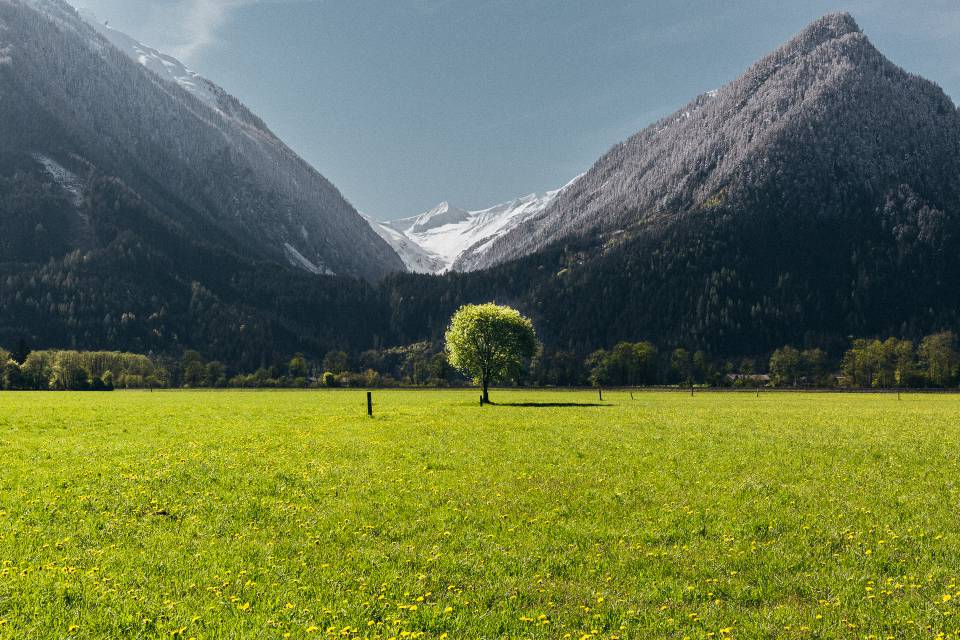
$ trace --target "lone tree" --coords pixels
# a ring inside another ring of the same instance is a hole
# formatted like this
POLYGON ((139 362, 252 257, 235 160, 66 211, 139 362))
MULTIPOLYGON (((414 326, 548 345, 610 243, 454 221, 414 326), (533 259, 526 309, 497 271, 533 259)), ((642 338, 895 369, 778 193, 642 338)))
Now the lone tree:
POLYGON ((490 383, 518 377, 525 365, 537 352, 537 338, 531 321, 512 308, 489 303, 481 305, 464 305, 453 316, 446 334, 446 349, 450 364, 482 386, 484 403, 489 403, 489 387, 490 383))

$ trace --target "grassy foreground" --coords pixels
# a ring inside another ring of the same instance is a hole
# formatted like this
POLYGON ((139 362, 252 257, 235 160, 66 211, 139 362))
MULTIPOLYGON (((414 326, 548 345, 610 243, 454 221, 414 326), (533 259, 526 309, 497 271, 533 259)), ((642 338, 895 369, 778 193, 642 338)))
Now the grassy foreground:
MULTIPOLYGON (((194 392, 87 394, 0 394, 0 637, 5 638, 772 638, 925 638, 956 635, 960 625, 960 397, 751 394, 604 394, 604 406, 477 406, 477 391, 378 391, 375 419, 366 418, 363 391, 317 392, 194 392)), ((592 393, 496 391, 494 401, 519 403, 594 403, 592 393)))

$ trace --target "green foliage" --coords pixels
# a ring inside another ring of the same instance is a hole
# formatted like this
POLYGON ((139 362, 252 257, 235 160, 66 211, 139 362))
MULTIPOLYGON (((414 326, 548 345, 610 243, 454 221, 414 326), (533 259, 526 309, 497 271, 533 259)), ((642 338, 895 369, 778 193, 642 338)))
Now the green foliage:
POLYGON ((217 388, 225 386, 227 382, 226 375, 226 369, 224 365, 218 361, 211 361, 204 366, 204 376, 203 380, 206 387, 213 388, 217 388))
POLYGON ((50 380, 50 388, 56 390, 85 390, 89 388, 91 383, 89 374, 79 353, 75 352, 58 352, 54 358, 50 380))
POLYGON ((309 373, 309 366, 305 357, 301 354, 296 354, 290 361, 288 364, 288 371, 290 376, 296 378, 306 378, 309 373))
POLYGON ((113 352, 45 351, 32 351, 21 365, 12 360, 7 363, 1 383, 3 388, 14 390, 111 390, 116 387, 129 389, 168 386, 169 374, 166 369, 145 355, 113 352))
POLYGON ((777 350, 772 354, 769 365, 770 376, 772 384, 777 387, 788 386, 798 386, 804 372, 804 364, 800 352, 791 346, 787 346, 777 350))
MULTIPOLYGON (((922 366, 917 360, 917 352, 912 341, 890 338, 884 341, 856 339, 844 355, 842 362, 842 372, 847 386, 881 388, 911 387, 927 384, 944 387, 953 377, 941 380, 937 376, 937 366, 926 362, 922 366)), ((932 357, 935 363, 944 357, 948 363, 952 357, 949 336, 930 336, 924 340, 925 348, 921 345, 920 353, 932 357)))
POLYGON ((568 387, 583 386, 589 383, 589 369, 588 362, 593 362, 589 357, 586 362, 574 352, 562 350, 558 351, 550 351, 542 349, 531 363, 531 383, 541 386, 568 387))
POLYGON ((672 352, 670 362, 671 370, 676 379, 681 382, 693 383, 693 363, 689 351, 684 348, 677 348, 672 352))
POLYGON ((324 358, 323 365, 324 370, 337 374, 341 374, 350 370, 350 366, 348 354, 341 350, 328 352, 324 358))
POLYGON ((955 333, 947 331, 927 336, 922 342, 919 349, 919 356, 930 383, 936 386, 946 387, 956 385, 958 370, 960 366, 960 355, 957 350, 955 333))
POLYGON ((590 370, 590 383, 595 387, 610 386, 644 386, 656 383, 658 371, 658 353, 656 347, 648 342, 630 343, 621 341, 610 351, 600 350, 590 355, 587 360, 587 365, 590 370))
POLYGON ((536 354, 538 345, 532 322, 510 307, 489 303, 481 305, 464 305, 453 316, 445 336, 446 350, 450 365, 473 379, 475 383, 482 386, 484 402, 489 402, 489 384, 510 380, 517 381, 531 358, 536 354))

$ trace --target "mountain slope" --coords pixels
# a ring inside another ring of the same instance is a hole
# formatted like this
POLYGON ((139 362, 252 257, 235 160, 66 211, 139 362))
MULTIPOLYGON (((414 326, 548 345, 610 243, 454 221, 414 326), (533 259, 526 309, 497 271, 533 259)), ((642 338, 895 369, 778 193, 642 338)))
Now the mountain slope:
POLYGON ((559 195, 573 184, 575 180, 562 188, 540 196, 533 194, 481 210, 468 211, 454 207, 445 202, 418 216, 384 222, 370 221, 371 225, 403 258, 409 271, 417 273, 440 273, 450 270, 467 270, 462 267, 480 259, 495 240, 514 229, 549 206, 559 195))
MULTIPOLYGON (((12 143, 4 146, 0 162, 8 176, 14 171, 36 171, 37 157, 47 158, 77 176, 108 175, 118 179, 181 228, 184 237, 201 237, 254 259, 275 261, 317 273, 337 273, 376 279, 403 266, 396 254, 377 236, 335 188, 273 135, 262 121, 217 86, 188 73, 175 83, 148 70, 156 62, 171 69, 183 66, 113 32, 110 39, 126 47, 121 52, 60 0, 0 1, 1 40, 7 61, 0 69, 0 93, 16 98, 0 107, 4 111, 0 134, 12 143), (135 54, 143 65, 126 57, 135 54)), ((74 247, 82 249, 90 234, 76 230, 74 247)))
POLYGON ((604 237, 644 224, 662 224, 685 214, 721 206, 754 210, 759 206, 779 211, 788 208, 818 215, 840 214, 850 197, 863 198, 875 205, 901 184, 909 184, 935 203, 955 193, 960 173, 957 169, 957 110, 939 88, 892 65, 873 47, 849 14, 838 14, 822 18, 725 88, 700 97, 679 111, 613 148, 578 182, 540 214, 497 241, 486 254, 469 266, 479 268, 525 255, 566 238, 604 237))
POLYGON ((333 186, 285 146, 253 114, 215 85, 206 84, 217 105, 208 105, 176 83, 157 75, 110 44, 60 0, 0 0, 0 310, 0 345, 24 341, 32 347, 102 348, 174 354, 190 347, 248 370, 272 362, 276 354, 321 353, 333 348, 360 348, 389 333, 373 288, 357 276, 373 280, 404 268, 398 256, 378 237, 333 186), (317 276, 334 270, 339 276, 317 276))
MULTIPOLYGON (((720 92, 705 96, 614 148, 544 211, 497 240, 473 267, 486 266, 485 271, 428 279, 400 275, 389 281, 392 321, 403 336, 413 337, 424 318, 443 318, 461 303, 493 299, 515 305, 532 316, 548 346, 584 352, 622 340, 652 339, 662 346, 683 346, 725 356, 761 355, 785 344, 842 350, 850 335, 918 337, 941 329, 960 329, 960 114, 938 86, 896 67, 874 48, 849 15, 824 17, 720 92)), ((442 322, 434 322, 432 337, 442 336, 442 322)))
POLYGON ((80 8, 77 13, 114 46, 129 57, 160 77, 178 85, 212 108, 221 109, 221 95, 225 92, 214 84, 188 68, 180 61, 140 42, 124 33, 114 29, 103 23, 90 11, 80 8))

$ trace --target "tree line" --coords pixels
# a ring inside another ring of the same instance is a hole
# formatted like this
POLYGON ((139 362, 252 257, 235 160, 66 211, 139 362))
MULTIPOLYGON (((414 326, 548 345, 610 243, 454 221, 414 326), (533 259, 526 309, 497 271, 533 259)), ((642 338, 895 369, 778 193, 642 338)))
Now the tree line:
MULTIPOLYGON (((650 341, 616 343, 612 348, 593 351, 585 357, 572 351, 546 349, 541 346, 525 367, 514 367, 508 376, 507 384, 550 387, 634 387, 663 386, 810 388, 952 388, 960 384, 960 353, 955 333, 948 331, 927 335, 918 344, 908 339, 853 339, 847 351, 835 357, 819 347, 801 350, 788 345, 778 349, 767 358, 715 359, 702 350, 692 351, 680 347, 663 351, 650 341)), ((49 350, 31 351, 21 344, 11 352, 0 348, 0 388, 7 390, 96 390, 166 388, 256 388, 465 386, 470 381, 452 366, 443 344, 425 341, 408 345, 360 351, 332 350, 317 359, 298 354, 246 372, 188 349, 178 360, 162 356, 102 351, 49 350)))

